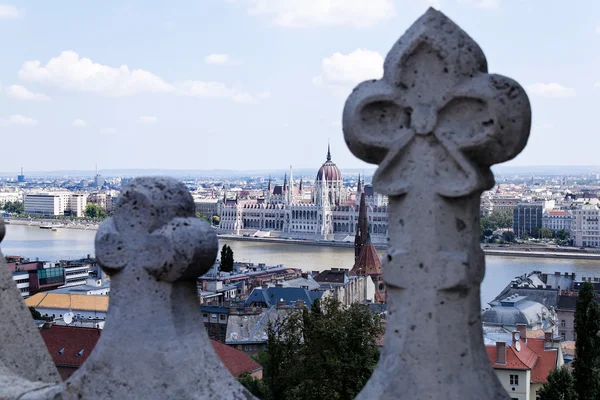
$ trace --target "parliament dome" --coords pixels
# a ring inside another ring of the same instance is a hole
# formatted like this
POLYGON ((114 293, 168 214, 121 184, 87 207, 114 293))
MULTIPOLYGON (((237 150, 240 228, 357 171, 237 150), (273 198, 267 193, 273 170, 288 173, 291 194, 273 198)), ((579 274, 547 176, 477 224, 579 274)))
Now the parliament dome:
POLYGON ((329 182, 334 181, 341 181, 342 177, 341 173, 339 169, 334 162, 331 161, 331 155, 329 145, 328 146, 327 159, 325 163, 319 169, 316 177, 316 181, 319 182, 324 179, 329 182))

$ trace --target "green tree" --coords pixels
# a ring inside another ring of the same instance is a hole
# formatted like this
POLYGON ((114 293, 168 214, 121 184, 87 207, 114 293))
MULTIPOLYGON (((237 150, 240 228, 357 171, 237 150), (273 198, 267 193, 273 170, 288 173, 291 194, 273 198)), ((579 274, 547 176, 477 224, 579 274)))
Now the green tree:
POLYGON ((203 214, 199 213, 201 212, 196 211, 195 215, 196 217, 204 220, 209 223, 211 223, 211 222, 210 218, 209 218, 203 214))
POLYGON ((489 218, 495 229, 507 229, 512 228, 513 224, 513 211, 493 211, 489 218))
POLYGON ((379 351, 375 341, 383 332, 380 317, 372 314, 366 306, 356 303, 345 309, 338 301, 328 297, 321 304, 317 300, 311 309, 292 311, 285 319, 269 324, 266 352, 261 353, 259 361, 263 366, 263 378, 265 385, 264 399, 306 400, 329 399, 352 399, 360 392, 373 372, 379 357, 379 351))
POLYGON ((573 362, 575 383, 575 387, 579 400, 596 400, 600 398, 600 305, 595 301, 596 293, 592 282, 585 282, 583 286, 579 292, 574 319, 576 336, 575 357, 573 362))
POLYGON ((87 218, 96 219, 103 219, 107 217, 106 211, 101 207, 97 205, 92 203, 88 203, 84 212, 84 213, 87 218))
POLYGON ((33 307, 29 307, 29 311, 30 311, 32 316, 34 320, 42 320, 42 315, 33 307))
POLYGON ((504 231, 502 234, 502 238, 507 242, 514 242, 515 240, 515 236, 514 232, 510 231, 504 231))
POLYGON ((557 239, 561 241, 565 241, 569 240, 570 236, 568 232, 567 232, 563 229, 560 230, 555 233, 556 240, 557 239))
POLYGON ((569 370, 568 367, 563 365, 562 367, 552 370, 548 376, 547 381, 539 391, 540 400, 577 400, 577 394, 574 386, 575 384, 573 376, 569 370))
POLYGON ((540 239, 541 238, 552 238, 554 234, 552 230, 548 228, 543 227, 538 229, 540 230, 538 231, 540 239))
POLYGON ((232 272, 233 270, 234 260, 234 256, 233 251, 230 246, 226 245, 223 245, 220 255, 220 270, 224 272, 232 272))
POLYGON ((18 201, 12 202, 8 201, 1 207, 5 212, 9 213, 22 214, 24 211, 24 207, 23 202, 18 201))
POLYGON ((529 239, 529 233, 526 231, 524 231, 521 236, 522 239, 525 240, 529 239))
POLYGON ((253 395, 259 398, 265 398, 268 392, 265 384, 263 380, 258 379, 252 376, 248 373, 244 373, 237 378, 238 382, 248 389, 253 395))

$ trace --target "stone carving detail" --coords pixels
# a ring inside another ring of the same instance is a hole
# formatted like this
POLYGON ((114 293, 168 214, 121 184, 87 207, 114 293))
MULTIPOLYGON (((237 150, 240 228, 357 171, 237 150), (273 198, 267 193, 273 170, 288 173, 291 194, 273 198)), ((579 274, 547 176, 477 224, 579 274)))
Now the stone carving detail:
MULTIPOLYGON (((4 256, 0 251, 0 336, 1 340, 11 341, 11 345, 0 345, 0 399, 11 398, 18 398, 26 392, 56 384, 60 379, 59 375, 33 322, 30 313, 22 299, 21 293, 17 289, 11 273, 5 262, 4 256)), ((0 243, 3 239, 5 234, 5 226, 2 217, 0 217, 0 243)))
POLYGON ((247 399, 252 397, 226 370, 214 352, 205 331, 197 295, 196 278, 207 271, 214 263, 218 249, 218 242, 213 229, 204 221, 194 217, 195 209, 192 197, 183 184, 171 178, 138 178, 126 187, 119 198, 115 216, 103 222, 96 235, 96 255, 103 270, 111 275, 111 292, 108 316, 103 332, 93 352, 83 365, 64 383, 28 393, 22 398, 65 399, 141 399, 146 398, 209 399, 247 399))
POLYGON ((389 196, 389 249, 383 261, 383 275, 387 285, 388 316, 384 350, 378 367, 359 398, 462 399, 508 399, 507 394, 496 378, 485 353, 480 320, 480 283, 484 276, 485 262, 479 243, 479 198, 482 191, 493 187, 494 179, 489 166, 515 157, 527 143, 532 112, 525 91, 515 82, 502 76, 487 73, 487 63, 482 51, 472 39, 441 12, 430 8, 395 44, 385 60, 383 79, 361 83, 349 97, 344 108, 343 125, 345 139, 351 151, 362 160, 380 165, 373 178, 375 190, 389 196))

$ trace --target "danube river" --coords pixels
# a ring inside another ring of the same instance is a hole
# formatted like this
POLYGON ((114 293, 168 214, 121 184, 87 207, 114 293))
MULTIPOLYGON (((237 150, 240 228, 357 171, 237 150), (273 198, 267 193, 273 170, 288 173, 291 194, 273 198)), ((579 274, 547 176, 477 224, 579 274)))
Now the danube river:
MULTIPOLYGON (((282 264, 286 266, 298 268, 308 271, 319 271, 335 267, 350 268, 353 263, 353 248, 301 245, 295 244, 263 243, 248 241, 221 240, 219 245, 228 244, 233 248, 235 261, 245 261, 270 265, 282 264)), ((56 231, 46 230, 36 227, 13 225, 7 225, 7 234, 0 246, 5 255, 19 255, 35 259, 51 261, 80 258, 94 254, 94 230, 60 229, 56 231)), ((551 273, 556 271, 577 273, 577 277, 586 276, 600 276, 600 261, 592 260, 578 260, 543 258, 528 258, 497 256, 486 256, 486 272, 482 287, 482 302, 490 301, 508 284, 513 277, 535 270, 551 273)))

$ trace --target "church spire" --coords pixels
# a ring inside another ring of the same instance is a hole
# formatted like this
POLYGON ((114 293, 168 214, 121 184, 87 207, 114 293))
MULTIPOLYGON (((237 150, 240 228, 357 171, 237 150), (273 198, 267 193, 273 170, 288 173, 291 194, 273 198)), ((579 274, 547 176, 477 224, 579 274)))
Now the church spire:
POLYGON ((327 161, 331 161, 330 145, 329 141, 328 143, 327 159, 327 161))
POLYGON ((271 174, 269 174, 268 185, 267 189, 268 193, 271 193, 271 174))
POLYGON ((368 222, 366 204, 365 193, 361 193, 359 211, 358 219, 357 230, 355 238, 355 265, 358 260, 360 256, 362 249, 367 242, 370 236, 368 229, 368 222))

